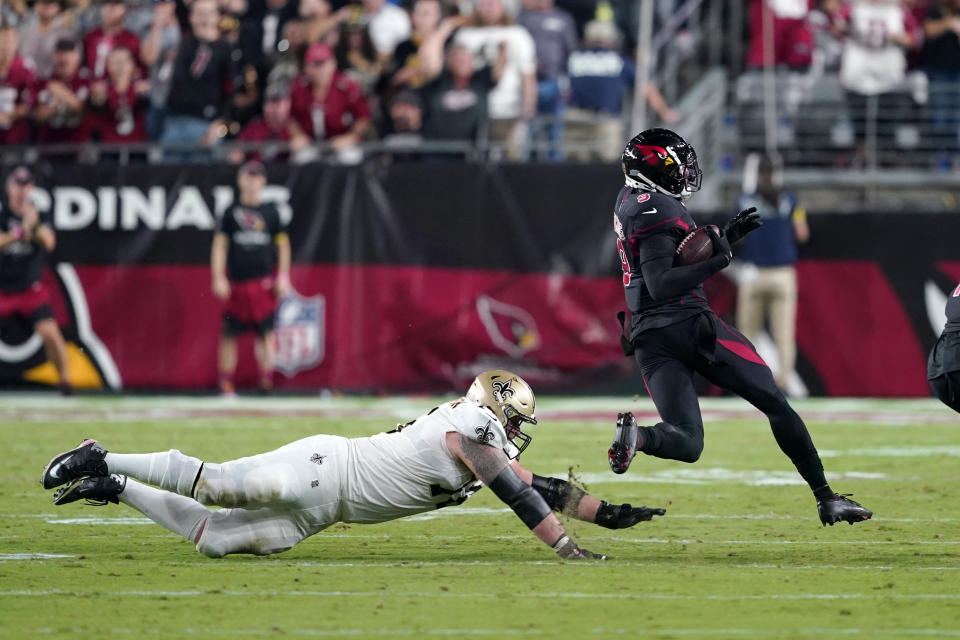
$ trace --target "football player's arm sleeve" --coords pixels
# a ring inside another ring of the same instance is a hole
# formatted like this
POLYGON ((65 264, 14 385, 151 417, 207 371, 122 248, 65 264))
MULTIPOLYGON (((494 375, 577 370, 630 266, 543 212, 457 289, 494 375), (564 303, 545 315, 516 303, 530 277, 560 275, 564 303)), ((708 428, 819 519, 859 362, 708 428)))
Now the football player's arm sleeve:
POLYGON ((551 510, 544 500, 530 485, 523 481, 510 465, 504 452, 498 448, 478 442, 460 433, 459 438, 463 461, 484 484, 488 486, 499 499, 509 506, 524 523, 531 529, 535 528, 551 515, 551 510))
POLYGON ((718 255, 699 263, 686 266, 673 266, 675 246, 671 237, 666 234, 658 234, 644 240, 640 246, 638 257, 641 262, 641 270, 645 284, 652 298, 659 300, 680 296, 699 285, 709 277, 726 266, 728 262, 726 256, 718 255))

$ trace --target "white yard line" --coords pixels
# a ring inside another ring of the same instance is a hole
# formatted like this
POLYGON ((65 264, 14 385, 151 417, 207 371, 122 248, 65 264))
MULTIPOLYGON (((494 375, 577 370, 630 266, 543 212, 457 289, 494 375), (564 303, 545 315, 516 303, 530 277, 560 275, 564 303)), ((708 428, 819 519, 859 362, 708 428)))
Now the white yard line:
MULTIPOLYGON (((49 596, 100 597, 190 597, 205 595, 240 597, 320 597, 393 598, 400 597, 456 599, 502 599, 503 592, 408 591, 384 590, 362 591, 334 590, 172 590, 108 590, 96 589, 80 591, 74 590, 49 589, 45 590, 0 590, 0 597, 45 597, 49 596)), ((928 593, 904 594, 887 590, 871 593, 725 594, 676 594, 653 592, 608 593, 554 592, 510 593, 513 599, 554 599, 671 600, 755 601, 770 600, 863 600, 886 599, 909 600, 960 600, 960 593, 932 594, 928 593)))
MULTIPOLYGON (((280 635, 312 637, 354 637, 359 636, 378 637, 441 636, 455 637, 462 636, 535 636, 547 634, 555 636, 553 632, 535 628, 525 629, 495 629, 461 628, 433 629, 392 627, 368 629, 238 629, 216 628, 187 628, 172 630, 129 629, 112 628, 104 632, 110 635, 166 635, 172 633, 177 635, 232 636, 267 636, 276 637, 280 635)), ((960 637, 960 631, 949 629, 921 628, 895 629, 817 627, 767 628, 658 628, 650 626, 643 629, 642 635, 648 637, 677 636, 693 636, 699 638, 709 638, 722 635, 728 636, 761 637, 833 636, 900 637, 960 637)), ((596 628, 587 633, 593 635, 638 635, 637 627, 623 628, 596 628)), ((65 633, 64 628, 32 628, 16 629, 22 635, 59 635, 65 633)))

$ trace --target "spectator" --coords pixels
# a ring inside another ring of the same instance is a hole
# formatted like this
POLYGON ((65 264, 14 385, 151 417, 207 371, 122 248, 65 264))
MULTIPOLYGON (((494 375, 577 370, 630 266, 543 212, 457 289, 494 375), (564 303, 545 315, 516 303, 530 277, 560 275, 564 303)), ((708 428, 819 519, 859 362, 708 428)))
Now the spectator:
MULTIPOLYGON (((597 156, 604 160, 615 161, 621 157, 624 137, 622 115, 624 95, 635 82, 635 67, 633 61, 620 52, 619 45, 621 37, 614 23, 608 20, 594 20, 586 25, 584 47, 569 56, 568 66, 571 88, 571 106, 566 140, 575 155, 582 157, 597 156)), ((679 119, 679 114, 669 107, 655 86, 649 84, 645 92, 645 100, 663 122, 672 123, 679 119)))
POLYGON ((106 57, 114 48, 125 47, 133 52, 140 52, 140 41, 136 34, 126 29, 124 25, 127 10, 125 3, 108 0, 100 5, 101 26, 92 30, 84 36, 83 40, 85 52, 85 65, 93 78, 103 78, 106 74, 106 57))
POLYGON ((338 70, 332 49, 325 43, 314 43, 308 49, 305 57, 304 74, 297 78, 291 90, 291 115, 304 132, 312 139, 328 141, 335 151, 341 152, 360 143, 364 138, 371 125, 371 118, 369 106, 358 84, 338 70))
POLYGON ((866 126, 868 98, 877 101, 878 135, 892 139, 895 123, 910 120, 904 103, 909 99, 900 92, 906 72, 906 50, 916 43, 916 28, 909 13, 900 4, 892 4, 885 0, 855 0, 842 8, 840 15, 847 37, 840 70, 840 81, 847 93, 848 103, 858 140, 863 140, 866 126))
POLYGON ((260 93, 259 79, 262 66, 262 56, 260 49, 251 37, 254 31, 252 23, 244 18, 247 5, 246 0, 221 0, 220 38, 231 47, 230 57, 233 74, 228 83, 232 90, 231 102, 229 112, 230 121, 229 132, 234 135, 238 133, 242 125, 259 113, 260 93))
POLYGON ((55 250, 56 238, 50 213, 39 211, 32 198, 34 179, 28 168, 21 165, 8 174, 6 181, 6 200, 0 208, 0 316, 18 318, 43 339, 47 358, 57 369, 61 393, 72 396, 66 345, 50 305, 50 296, 42 280, 47 254, 55 250))
POLYGON ((290 294, 290 245, 286 230, 275 204, 263 202, 263 192, 267 182, 265 168, 259 161, 249 161, 240 167, 237 177, 238 199, 217 221, 211 253, 212 291, 217 298, 224 301, 218 356, 218 365, 221 393, 228 396, 235 395, 234 379, 237 363, 237 336, 250 331, 255 332, 255 357, 258 365, 260 390, 266 393, 273 391, 274 331, 277 302, 290 294))
POLYGON ((813 36, 814 46, 812 61, 814 72, 819 75, 825 72, 830 73, 835 73, 839 71, 844 47, 842 28, 837 19, 841 5, 841 0, 817 0, 815 8, 810 11, 807 17, 808 26, 813 36))
POLYGON ((454 43, 467 47, 482 64, 493 66, 501 54, 507 58, 497 84, 489 95, 488 104, 492 138, 499 143, 506 143, 508 153, 511 158, 519 158, 525 153, 529 121, 536 112, 537 97, 536 82, 536 59, 533 39, 523 27, 511 23, 501 0, 477 0, 474 15, 470 24, 460 29, 454 38, 454 43))
POLYGON ((579 43, 573 18, 566 12, 554 6, 554 0, 524 0, 517 22, 531 34, 535 45, 537 61, 537 112, 549 116, 549 138, 551 145, 550 157, 554 160, 562 160, 563 118, 568 93, 567 62, 569 55, 578 48, 579 43))
POLYGON ((94 83, 91 88, 90 101, 91 106, 96 112, 94 119, 96 135, 101 142, 109 144, 132 143, 142 143, 147 141, 145 118, 146 111, 149 101, 149 82, 136 79, 137 68, 133 52, 123 47, 112 49, 107 59, 107 78, 94 83))
POLYGON ((156 140, 160 138, 164 128, 165 108, 173 75, 174 64, 181 39, 181 34, 175 11, 177 5, 171 0, 161 0, 153 4, 153 18, 148 31, 143 37, 140 52, 141 60, 147 69, 150 87, 148 107, 145 124, 149 140, 156 140))
POLYGON ((383 72, 385 60, 378 55, 370 36, 367 26, 359 22, 351 22, 340 24, 339 37, 334 52, 338 68, 357 83, 365 95, 369 96, 373 94, 374 87, 383 72))
POLYGON ((34 5, 32 13, 32 20, 28 19, 20 29, 20 45, 19 52, 27 65, 32 67, 38 77, 49 77, 52 70, 55 47, 60 40, 72 37, 71 30, 66 27, 61 13, 62 5, 59 0, 38 0, 34 5))
POLYGON ((756 68, 764 67, 767 62, 774 66, 784 65, 796 69, 805 69, 811 64, 813 48, 813 37, 806 20, 810 6, 808 0, 751 0, 749 11, 749 23, 750 37, 747 56, 747 65, 756 68), (770 36, 771 50, 765 52, 763 28, 765 24, 771 24, 773 32, 770 36))
MULTIPOLYGON (((441 24, 442 12, 440 0, 415 0, 411 16, 413 31, 411 37, 397 45, 393 58, 390 81, 390 88, 408 87, 416 89, 422 86, 426 80, 422 73, 419 58, 419 50, 428 37, 438 29, 441 24)), ((452 31, 452 27, 447 33, 448 38, 452 31)))
POLYGON ((267 1, 254 3, 247 16, 253 26, 254 38, 259 44, 259 48, 263 58, 269 66, 278 55, 283 54, 289 43, 284 41, 283 35, 286 24, 297 17, 297 3, 289 0, 265 0, 267 1))
POLYGON ((362 0, 364 15, 372 42, 378 54, 384 59, 391 58, 398 44, 411 37, 411 23, 406 11, 386 0, 362 0))
MULTIPOLYGON (((220 38, 219 23, 220 15, 215 0, 194 0, 190 8, 191 32, 182 41, 175 59, 170 91, 166 106, 167 115, 161 140, 164 144, 201 144, 207 146, 217 143, 226 133, 225 114, 230 102, 233 67, 231 59, 231 46, 220 38)), ((170 158, 179 158, 186 162, 205 160, 209 153, 189 153, 183 154, 171 153, 170 158)))
POLYGON ((302 53, 310 43, 324 40, 330 36, 349 11, 342 10, 335 13, 329 0, 301 0, 299 4, 299 14, 297 18, 289 21, 284 26, 283 37, 289 44, 288 53, 298 54, 302 59, 302 53))
POLYGON ((291 117, 291 102, 288 88, 275 85, 267 88, 263 109, 263 116, 255 118, 246 124, 236 139, 241 143, 259 143, 255 150, 233 149, 229 158, 231 162, 238 164, 245 160, 258 160, 266 162, 289 160, 289 155, 284 147, 289 143, 292 151, 297 152, 309 145, 310 141, 302 129, 291 117), (268 142, 279 142, 284 144, 272 145, 268 142))
POLYGON ((389 121, 389 128, 383 142, 388 144, 399 140, 408 141, 422 140, 420 133, 422 128, 423 108, 422 101, 416 92, 412 90, 403 90, 397 94, 390 100, 387 110, 389 121))
POLYGON ((81 55, 79 44, 71 39, 62 39, 57 42, 52 63, 52 74, 50 78, 38 80, 36 87, 36 105, 33 114, 38 124, 37 142, 41 144, 76 144, 88 141, 90 133, 85 111, 86 101, 89 95, 89 74, 86 69, 81 69, 81 55))
POLYGON ((33 95, 34 74, 25 64, 22 58, 17 55, 18 33, 11 25, 0 25, 0 145, 12 145, 25 143, 29 140, 30 129, 27 117, 32 107, 33 95))
POLYGON ((960 0, 945 0, 940 4, 929 9, 924 26, 926 41, 923 58, 925 71, 930 82, 930 115, 935 147, 944 153, 956 150, 960 128, 960 0))
POLYGON ((796 355, 795 337, 797 305, 797 283, 794 265, 798 256, 797 243, 807 243, 810 235, 804 208, 800 206, 795 196, 780 190, 776 164, 771 158, 751 154, 745 164, 744 193, 738 201, 736 211, 756 207, 765 224, 745 239, 738 257, 743 264, 739 281, 737 309, 737 325, 750 341, 756 343, 767 316, 779 358, 776 376, 778 386, 786 388, 789 376, 794 370, 796 355))
POLYGON ((446 67, 441 73, 443 33, 441 29, 433 37, 425 42, 422 48, 422 63, 427 74, 436 76, 421 89, 424 107, 422 132, 426 139, 476 141, 487 125, 488 96, 502 73, 506 62, 506 55, 502 51, 493 67, 475 68, 475 57, 470 49, 460 44, 454 44, 447 53, 446 67))

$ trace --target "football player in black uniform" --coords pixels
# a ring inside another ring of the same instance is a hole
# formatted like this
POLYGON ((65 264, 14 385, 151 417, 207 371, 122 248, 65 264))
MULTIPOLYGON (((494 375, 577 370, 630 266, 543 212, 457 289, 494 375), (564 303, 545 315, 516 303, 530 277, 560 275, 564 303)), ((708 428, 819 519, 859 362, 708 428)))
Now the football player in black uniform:
POLYGON ((673 266, 678 243, 696 226, 683 201, 700 188, 701 174, 694 149, 672 130, 653 129, 642 132, 628 142, 621 158, 626 181, 614 204, 614 224, 623 272, 623 284, 631 318, 628 337, 624 338, 625 351, 634 355, 645 384, 663 421, 653 426, 639 427, 631 413, 619 415, 614 441, 607 455, 615 473, 625 473, 637 451, 663 458, 695 463, 703 449, 703 425, 692 373, 697 372, 716 385, 739 394, 767 416, 778 444, 814 492, 821 521, 826 525, 845 520, 851 524, 871 518, 872 512, 846 497, 837 494, 828 486, 819 455, 802 420, 786 401, 767 366, 744 336, 721 320, 709 307, 701 282, 731 263, 731 246, 763 223, 754 209, 745 210, 728 222, 718 234, 708 229, 715 252, 708 260, 686 266, 673 266))
POLYGON ((947 300, 946 309, 947 322, 940 337, 931 352, 928 361, 928 380, 935 395, 945 404, 960 413, 960 284, 958 284, 947 300))

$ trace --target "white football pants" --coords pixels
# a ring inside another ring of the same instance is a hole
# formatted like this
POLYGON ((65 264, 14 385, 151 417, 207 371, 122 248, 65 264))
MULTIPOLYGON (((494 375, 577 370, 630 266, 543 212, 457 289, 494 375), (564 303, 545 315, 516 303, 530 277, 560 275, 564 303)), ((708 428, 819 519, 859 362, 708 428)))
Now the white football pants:
POLYGON ((119 497, 121 501, 142 513, 155 522, 195 543, 199 552, 210 557, 220 557, 233 553, 271 554, 286 550, 339 520, 341 488, 346 472, 348 448, 346 439, 338 436, 316 435, 292 443, 271 452, 218 464, 206 463, 175 450, 148 454, 106 454, 109 472, 128 476, 126 487, 119 497), (204 505, 225 507, 219 510, 209 510, 204 505), (153 488, 135 480, 160 487, 153 488))

